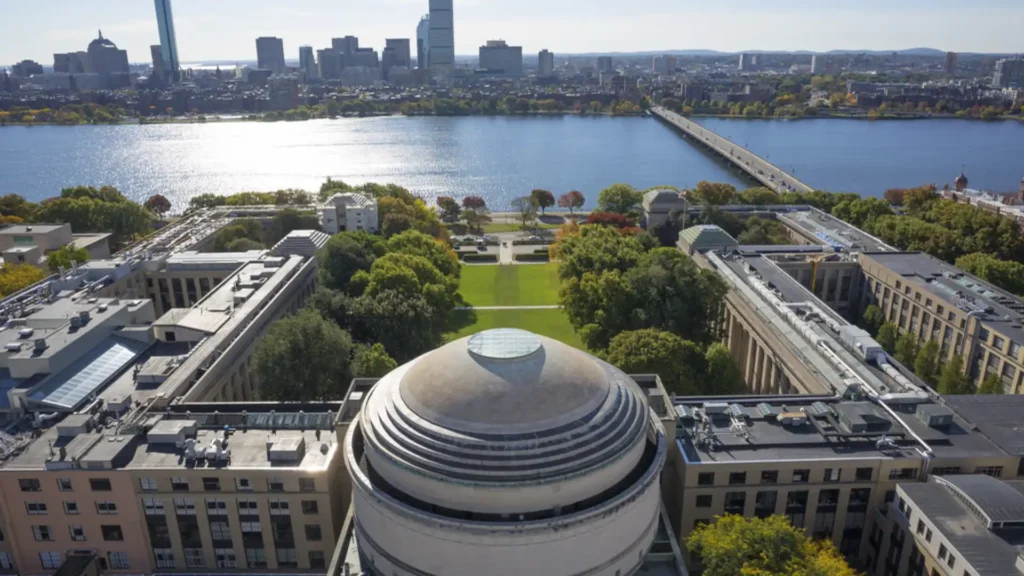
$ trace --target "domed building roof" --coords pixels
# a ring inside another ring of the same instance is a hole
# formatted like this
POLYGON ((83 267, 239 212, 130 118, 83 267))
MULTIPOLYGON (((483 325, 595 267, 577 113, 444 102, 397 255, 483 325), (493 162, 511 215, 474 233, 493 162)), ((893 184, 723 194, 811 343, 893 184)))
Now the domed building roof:
POLYGON ((90 42, 89 46, 89 50, 93 50, 95 48, 112 48, 116 49, 116 45, 111 41, 107 39, 102 36, 102 32, 100 31, 97 38, 90 42))
POLYGON ((954 185, 965 187, 968 185, 968 179, 963 172, 954 180, 954 185))
POLYGON ((370 465, 406 492, 430 491, 429 502, 440 498, 460 503, 459 509, 494 511, 508 507, 514 509, 522 503, 483 501, 476 506, 469 494, 483 487, 557 484, 571 478, 597 474, 576 489, 555 490, 525 511, 565 505, 594 496, 619 482, 626 473, 603 475, 597 471, 610 467, 634 468, 643 453, 650 417, 641 388, 624 373, 597 358, 559 342, 517 329, 496 329, 458 340, 424 355, 390 373, 375 386, 363 406, 360 423, 370 465), (389 468, 397 473, 388 477, 389 468))

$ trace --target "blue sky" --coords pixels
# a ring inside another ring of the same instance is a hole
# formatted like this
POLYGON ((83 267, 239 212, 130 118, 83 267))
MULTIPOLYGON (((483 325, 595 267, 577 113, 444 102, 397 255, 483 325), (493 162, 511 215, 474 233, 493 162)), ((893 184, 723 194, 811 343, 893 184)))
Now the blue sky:
MULTIPOLYGON (((667 49, 765 50, 896 49, 926 46, 946 50, 973 52, 1024 52, 1018 27, 1024 20, 1024 3, 1019 0, 870 0, 841 4, 832 0, 702 0, 455 0, 456 53, 475 54, 478 46, 488 39, 503 38, 532 54, 546 47, 557 53, 609 51, 651 51, 667 49)), ((255 37, 268 34, 284 38, 286 57, 297 58, 299 45, 328 46, 332 36, 356 35, 364 45, 382 48, 384 37, 414 37, 418 18, 428 10, 425 0, 173 0, 181 61, 255 59, 255 37)), ((153 5, 151 0, 48 0, 43 10, 30 7, 6 11, 6 17, 0 20, 0 63, 10 64, 28 57, 52 65, 52 53, 84 49, 99 29, 128 53, 132 62, 149 60, 148 45, 159 43, 153 5)))

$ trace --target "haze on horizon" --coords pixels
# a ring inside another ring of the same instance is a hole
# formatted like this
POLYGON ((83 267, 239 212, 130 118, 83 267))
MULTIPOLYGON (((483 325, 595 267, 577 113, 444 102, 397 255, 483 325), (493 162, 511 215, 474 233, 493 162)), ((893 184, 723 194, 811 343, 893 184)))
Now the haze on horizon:
MULTIPOLYGON (((634 0, 630 2, 607 0, 455 0, 456 54, 473 55, 486 40, 500 38, 523 47, 526 55, 547 48, 558 54, 706 49, 733 52, 748 50, 776 51, 891 50, 926 47, 963 52, 1008 53, 1024 51, 1019 39, 1019 23, 1024 21, 1024 4, 1017 0, 863 0, 856 6, 823 6, 815 0, 732 0, 727 8, 692 0, 634 0)), ((288 59, 297 58, 299 45, 328 47, 332 37, 359 36, 361 45, 382 49, 385 38, 415 38, 416 23, 427 10, 427 0, 307 0, 288 4, 273 0, 172 0, 181 62, 255 60, 255 37, 276 36, 283 38, 288 59)), ((53 0, 42 10, 25 8, 0 21, 0 63, 12 64, 27 58, 51 66, 53 53, 84 50, 99 30, 129 53, 131 62, 148 62, 150 45, 159 43, 153 3, 147 0, 53 0)))

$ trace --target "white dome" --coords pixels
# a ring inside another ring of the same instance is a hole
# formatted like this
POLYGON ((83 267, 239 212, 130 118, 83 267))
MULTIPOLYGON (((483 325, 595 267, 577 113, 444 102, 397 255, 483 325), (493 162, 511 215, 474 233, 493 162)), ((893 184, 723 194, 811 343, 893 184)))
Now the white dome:
MULTIPOLYGON (((346 461, 353 478, 357 519, 363 538, 389 567, 415 566, 429 574, 480 574, 478 562, 507 557, 507 570, 486 569, 494 574, 561 573, 542 563, 570 557, 581 568, 604 565, 621 569, 636 565, 635 551, 649 545, 656 527, 660 495, 657 482, 666 452, 663 430, 647 408, 642 389, 625 374, 597 358, 556 341, 519 330, 498 329, 459 340, 419 357, 382 378, 365 397, 361 412, 346 441, 346 461), (593 546, 586 538, 621 540, 630 553, 597 546, 589 557, 576 557, 579 550, 558 550, 560 540, 573 541, 572 547, 593 546)), ((565 574, 589 573, 575 568, 565 574)))

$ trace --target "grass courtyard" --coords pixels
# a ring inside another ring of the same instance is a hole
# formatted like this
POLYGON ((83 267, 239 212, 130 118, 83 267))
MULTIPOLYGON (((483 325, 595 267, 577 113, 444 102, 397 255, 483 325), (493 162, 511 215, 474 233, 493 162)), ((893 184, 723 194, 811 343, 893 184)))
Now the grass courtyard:
MULTIPOLYGON (((460 290, 467 306, 483 307, 496 306, 542 306, 557 305, 559 283, 557 273, 557 264, 540 264, 534 265, 496 266, 483 265, 462 267, 460 290)), ((448 335, 449 340, 460 338, 484 330, 494 328, 519 328, 552 338, 580 349, 584 348, 564 313, 559 309, 511 309, 507 310, 462 310, 457 313, 457 329, 448 335)))
POLYGON ((462 328, 448 335, 449 341, 492 328, 518 328, 551 338, 580 349, 585 349, 565 315, 560 309, 522 310, 468 310, 458 311, 462 328))
POLYGON ((467 306, 524 306, 557 305, 559 284, 556 263, 530 265, 498 266, 483 265, 463 266, 461 271, 460 290, 467 306))

